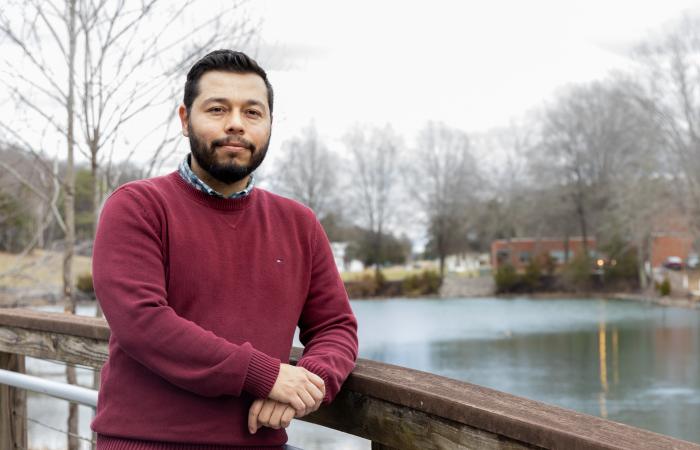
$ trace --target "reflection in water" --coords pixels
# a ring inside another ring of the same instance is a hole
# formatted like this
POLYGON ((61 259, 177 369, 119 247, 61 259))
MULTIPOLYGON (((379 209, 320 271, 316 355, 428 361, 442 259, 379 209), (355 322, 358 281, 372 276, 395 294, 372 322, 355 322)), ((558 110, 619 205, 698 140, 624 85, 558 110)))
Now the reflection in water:
POLYGON ((598 336, 599 344, 599 363, 600 371, 599 369, 601 387, 601 391, 599 394, 600 416, 607 419, 606 396, 608 390, 607 375, 607 365, 606 342, 606 332, 604 320, 601 320, 599 324, 598 336))
POLYGON ((612 337, 613 363, 613 382, 616 386, 619 382, 619 352, 618 347, 619 343, 618 338, 618 332, 617 328, 614 328, 612 337))

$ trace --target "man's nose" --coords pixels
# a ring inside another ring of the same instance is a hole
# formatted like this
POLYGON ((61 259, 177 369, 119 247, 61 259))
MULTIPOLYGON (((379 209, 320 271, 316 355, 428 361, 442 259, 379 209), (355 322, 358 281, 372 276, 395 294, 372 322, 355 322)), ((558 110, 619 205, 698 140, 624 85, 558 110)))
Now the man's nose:
POLYGON ((237 109, 232 110, 227 119, 226 128, 226 132, 234 134, 238 133, 242 133, 244 131, 242 119, 241 111, 237 109))

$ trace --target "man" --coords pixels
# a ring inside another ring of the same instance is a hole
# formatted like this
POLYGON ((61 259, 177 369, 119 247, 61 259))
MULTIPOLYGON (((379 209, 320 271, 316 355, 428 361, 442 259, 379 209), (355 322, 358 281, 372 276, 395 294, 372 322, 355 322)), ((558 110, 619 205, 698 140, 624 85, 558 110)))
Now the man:
POLYGON ((190 69, 185 86, 184 101, 179 110, 183 134, 189 138, 191 152, 175 173, 125 184, 109 197, 101 214, 93 252, 94 288, 111 329, 108 360, 103 369, 97 411, 92 427, 98 434, 98 450, 278 448, 286 442, 285 428, 293 417, 301 417, 331 401, 354 366, 357 350, 356 324, 325 233, 311 211, 302 205, 255 187, 253 173, 263 160, 270 140, 274 94, 264 69, 243 53, 220 49, 205 56, 190 69), (296 367, 287 364, 296 325, 305 351, 296 367))

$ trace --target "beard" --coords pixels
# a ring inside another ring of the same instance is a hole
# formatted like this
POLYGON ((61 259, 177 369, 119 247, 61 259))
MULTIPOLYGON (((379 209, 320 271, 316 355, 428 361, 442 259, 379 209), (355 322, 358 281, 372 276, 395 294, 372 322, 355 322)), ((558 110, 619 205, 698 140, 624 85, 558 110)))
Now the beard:
POLYGON ((263 161, 266 155, 270 138, 259 149, 251 142, 243 138, 233 136, 215 140, 209 145, 194 133, 190 122, 188 128, 189 141, 192 155, 196 159, 199 166, 215 179, 226 184, 232 184, 241 180, 255 171, 263 161), (248 165, 241 165, 234 162, 220 163, 216 157, 216 150, 219 146, 232 143, 243 146, 252 153, 248 165))

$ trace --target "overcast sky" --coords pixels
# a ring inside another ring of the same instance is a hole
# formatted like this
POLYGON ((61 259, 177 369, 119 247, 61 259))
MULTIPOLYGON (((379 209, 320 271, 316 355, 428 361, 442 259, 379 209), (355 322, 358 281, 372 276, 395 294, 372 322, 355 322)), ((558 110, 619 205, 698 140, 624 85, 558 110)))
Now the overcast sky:
POLYGON ((423 2, 355 0, 351 2, 266 0, 255 4, 255 9, 263 18, 261 60, 274 68, 270 73, 277 97, 273 149, 283 139, 297 133, 304 124, 314 120, 322 135, 335 140, 355 122, 377 124, 389 122, 408 138, 428 120, 439 120, 471 132, 481 132, 493 127, 506 125, 549 99, 556 90, 567 84, 602 78, 612 70, 628 68, 632 62, 628 55, 634 45, 686 11, 699 8, 700 2, 677 0, 653 1, 468 1, 437 1, 423 2))
MULTIPOLYGON (((423 2, 360 0, 350 2, 267 0, 255 3, 255 12, 264 18, 259 56, 276 90, 275 120, 271 145, 263 175, 273 163, 283 141, 297 134, 312 120, 322 136, 333 147, 342 152, 341 137, 353 124, 382 125, 389 122, 411 146, 415 135, 428 120, 442 121, 473 134, 504 126, 543 106, 557 90, 569 84, 604 78, 613 71, 633 69, 634 61, 630 56, 633 48, 688 12, 700 9, 700 1, 669 0, 661 1, 470 1, 438 1, 423 2)), ((423 229, 405 213, 400 228, 422 246, 423 229)))

